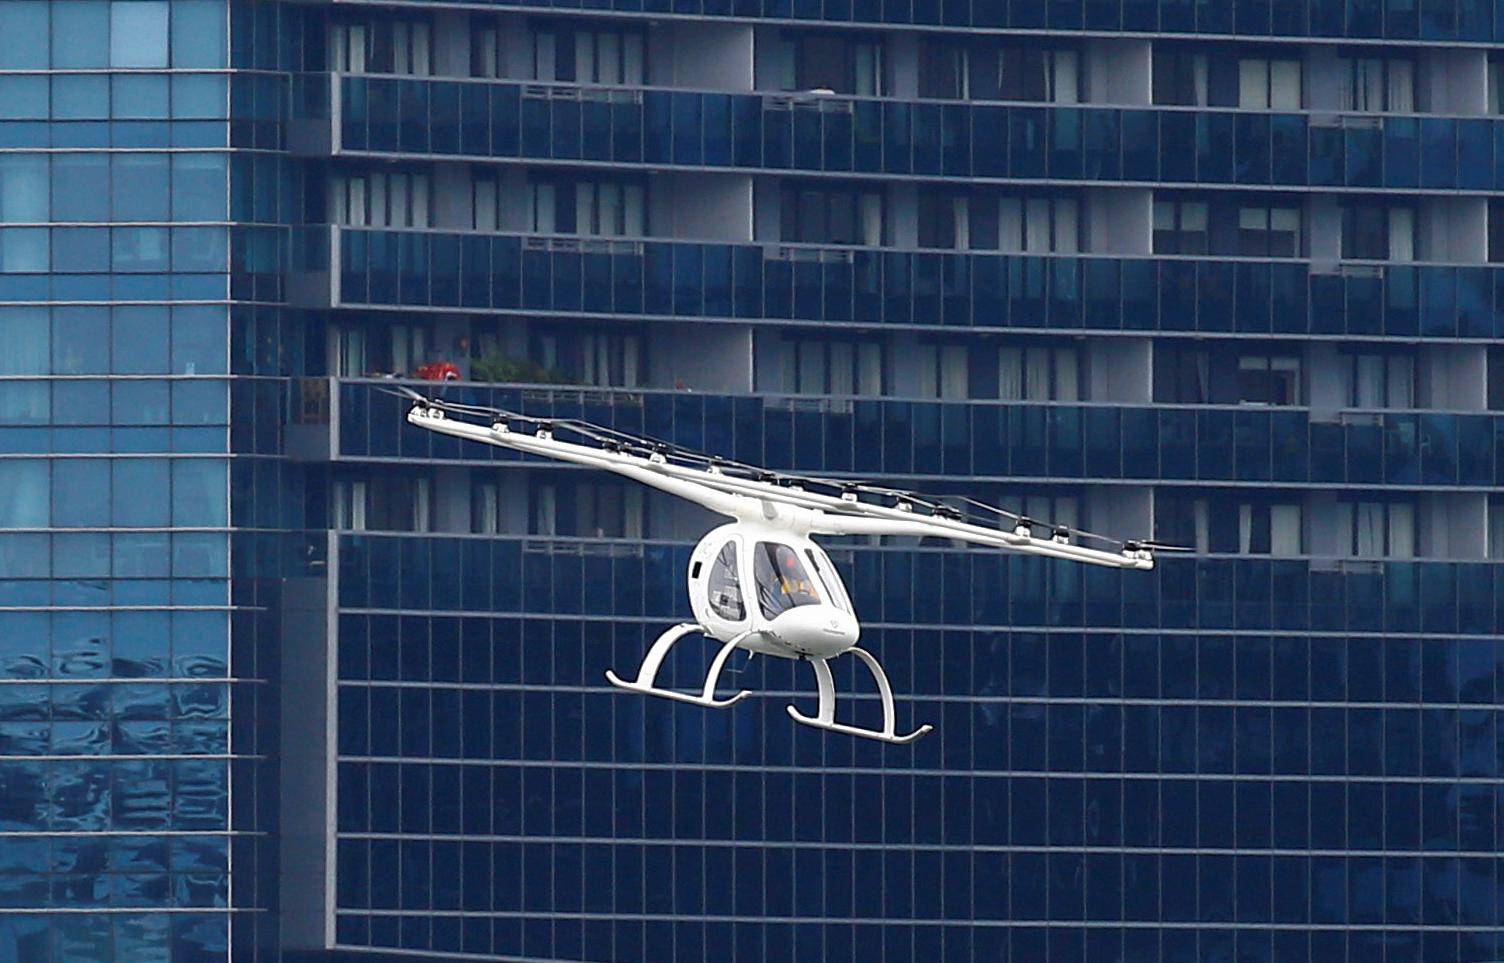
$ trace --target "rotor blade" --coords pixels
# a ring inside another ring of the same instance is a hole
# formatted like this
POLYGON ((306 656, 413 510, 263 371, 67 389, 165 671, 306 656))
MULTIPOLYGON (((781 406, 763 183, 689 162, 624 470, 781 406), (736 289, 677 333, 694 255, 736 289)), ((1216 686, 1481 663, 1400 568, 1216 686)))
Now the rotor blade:
MULTIPOLYGON (((820 512, 834 519, 871 518, 871 525, 838 524, 829 532, 918 535, 953 539, 1023 552, 1120 567, 1151 567, 1150 542, 1139 540, 1126 542, 1073 528, 1034 520, 966 496, 946 496, 987 514, 990 519, 971 518, 942 499, 892 487, 865 482, 778 472, 688 449, 663 440, 631 434, 577 419, 555 419, 429 398, 404 386, 393 386, 415 402, 413 416, 427 410, 490 420, 487 428, 463 420, 461 432, 425 417, 410 417, 414 424, 524 451, 534 455, 584 463, 615 471, 627 470, 641 482, 646 472, 715 492, 820 512), (561 429, 589 440, 596 448, 553 439, 561 429), (1092 549, 1072 541, 1073 537, 1113 547, 1116 551, 1092 549), (534 426, 535 434, 506 430, 514 422, 534 426), (1034 537, 1035 527, 1050 529, 1049 538, 1034 537), (863 495, 892 501, 891 505, 861 499, 863 495), (994 527, 998 520, 1012 524, 994 527)), ((1166 551, 1186 551, 1168 545, 1166 551)))

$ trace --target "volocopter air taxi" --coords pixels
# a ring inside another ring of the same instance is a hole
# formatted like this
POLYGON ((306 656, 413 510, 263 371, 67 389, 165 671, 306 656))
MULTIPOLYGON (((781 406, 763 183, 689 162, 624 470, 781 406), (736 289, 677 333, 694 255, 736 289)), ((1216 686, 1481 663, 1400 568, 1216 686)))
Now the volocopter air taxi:
POLYGON ((788 705, 787 712, 797 722, 827 730, 899 744, 910 743, 933 729, 929 724, 903 736, 896 733, 894 697, 886 674, 872 654, 857 646, 861 628, 836 566, 811 536, 847 535, 936 537, 1089 564, 1144 570, 1153 568, 1153 543, 1116 541, 1055 525, 1047 538, 1035 537, 1035 521, 966 498, 962 502, 986 515, 985 520, 939 500, 880 486, 776 473, 575 420, 536 418, 503 410, 457 404, 404 392, 415 401, 406 418, 411 424, 448 435, 608 471, 690 501, 734 520, 705 534, 692 552, 688 573, 688 594, 696 621, 671 626, 648 649, 635 680, 624 680, 608 669, 606 679, 622 689, 723 709, 752 694, 744 689, 724 698, 716 697, 720 674, 736 650, 809 662, 818 686, 818 709, 813 718, 788 705), (881 731, 835 722, 835 690, 828 661, 848 652, 866 665, 874 678, 883 707, 881 731), (698 695, 657 686, 655 677, 674 643, 693 633, 721 642, 698 695), (1107 548, 1090 548, 1072 539, 1103 543, 1107 548), (561 431, 581 440, 561 440, 561 431))

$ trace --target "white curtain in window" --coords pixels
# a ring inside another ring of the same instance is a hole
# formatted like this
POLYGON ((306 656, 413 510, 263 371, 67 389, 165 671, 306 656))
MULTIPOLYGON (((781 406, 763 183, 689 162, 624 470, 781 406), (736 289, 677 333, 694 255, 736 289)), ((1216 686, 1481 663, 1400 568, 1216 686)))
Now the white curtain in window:
POLYGON ((1270 508, 1270 523, 1271 527, 1270 552, 1276 556, 1293 556, 1301 554, 1301 509, 1299 505, 1277 504, 1270 508))
POLYGON ((1250 58, 1239 61, 1239 107, 1245 109, 1267 109, 1269 105, 1269 61, 1263 59, 1250 58))
POLYGON ((1270 62, 1269 108, 1276 110, 1298 110, 1302 107, 1301 84, 1301 64, 1294 60, 1275 60, 1270 62))
POLYGON ((1188 234, 1205 234, 1208 227, 1208 211, 1207 204, 1203 202, 1188 202, 1181 205, 1181 231, 1188 234))
POLYGON ((489 27, 478 28, 475 40, 471 70, 472 76, 486 78, 500 78, 502 74, 502 65, 500 59, 499 33, 497 29, 489 27))
POLYGON ((849 395, 854 393, 856 376, 855 363, 855 346, 850 342, 834 341, 829 344, 829 392, 838 395, 849 395))
POLYGON ((998 218, 999 226, 999 251, 1006 253, 1018 253, 1024 251, 1023 240, 1024 236, 1023 221, 1023 201, 1019 198, 1006 197, 999 200, 998 218))
POLYGON ((1384 109, 1384 79, 1383 61, 1375 58, 1346 58, 1340 102, 1341 110, 1375 112, 1384 109))
POLYGON ((1488 520, 1488 540, 1487 553, 1489 558, 1494 559, 1504 558, 1504 501, 1496 499, 1490 499, 1487 506, 1488 520))
POLYGON ((645 235, 645 197, 643 185, 633 183, 622 186, 622 210, 621 221, 622 233, 629 237, 641 237, 645 235))
POLYGON ((575 67, 574 74, 576 82, 588 84, 596 80, 596 68, 595 45, 597 35, 588 31, 579 31, 575 36, 575 67))
POLYGON ((999 348, 999 384, 998 399, 1003 400, 1023 400, 1023 379, 1022 350, 1011 347, 999 348))
POLYGON ((1415 260, 1415 225, 1413 209, 1406 207, 1395 207, 1390 209, 1389 225, 1390 227, 1389 260, 1406 262, 1415 260))
POLYGON ((496 534, 500 532, 499 490, 497 486, 492 484, 483 484, 476 487, 474 500, 474 516, 472 520, 472 531, 481 534, 496 534))
POLYGON ((409 186, 409 176, 404 174, 393 174, 380 180, 386 186, 387 198, 386 205, 389 216, 389 225, 396 227, 407 227, 412 225, 411 192, 409 186))
POLYGON ((362 377, 371 370, 367 357, 367 342, 364 330, 344 329, 339 332, 339 347, 338 358, 340 369, 337 374, 346 377, 362 377))
POLYGON ((1245 504, 1239 504, 1239 546, 1238 550, 1240 554, 1248 554, 1251 549, 1254 519, 1253 505, 1245 504))
POLYGON ((555 186, 551 183, 544 182, 532 184, 532 227, 535 232, 548 234, 556 232, 556 199, 555 186))
MULTIPOLYGON (((371 223, 369 211, 370 204, 368 180, 363 177, 354 177, 345 181, 345 190, 342 194, 347 220, 342 222, 354 226, 365 226, 371 223)), ((383 218, 385 209, 383 192, 382 199, 383 218)))
POLYGON ((880 246, 882 242, 883 228, 883 202, 882 195, 873 193, 864 193, 859 196, 859 214, 861 222, 862 244, 866 246, 880 246))
POLYGON ((1388 514, 1389 556, 1397 558, 1412 558, 1415 554, 1415 512, 1411 504, 1396 502, 1388 505, 1388 514))
POLYGON ((623 35, 622 50, 621 83, 628 85, 642 85, 645 81, 643 37, 635 32, 630 32, 623 35))
POLYGON ((557 79, 556 35, 551 32, 547 31, 540 31, 534 35, 534 79, 545 81, 553 81, 557 79))
POLYGON ((1079 252, 1079 214, 1077 200, 1065 198, 1054 201, 1054 233, 1052 251, 1057 253, 1074 254, 1079 252))
POLYGON ((1194 532, 1195 550, 1203 554, 1209 551, 1209 501, 1203 498, 1194 500, 1192 504, 1192 519, 1194 532))
POLYGON ((613 32, 604 32, 597 35, 597 73, 594 79, 602 84, 618 84, 622 82, 621 35, 613 32))
POLYGON ((1025 392, 1027 400, 1042 401, 1051 400, 1051 382, 1050 373, 1051 352, 1047 349, 1032 348, 1025 352, 1025 392))
POLYGON ((378 174, 370 177, 366 183, 368 223, 380 227, 391 226, 392 222, 389 212, 389 200, 388 177, 378 174))
POLYGON ((880 344, 871 342, 864 342, 857 346, 858 376, 856 391, 862 394, 884 394, 882 348, 880 344))
POLYGON ((366 68, 367 29, 365 24, 335 24, 334 29, 334 48, 333 67, 337 72, 364 73, 366 68))
POLYGON ((1049 199, 1029 198, 1025 205, 1025 220, 1024 251, 1031 253, 1043 253, 1050 251, 1051 214, 1049 199))
POLYGON ((1385 406, 1385 359, 1379 355, 1360 355, 1355 359, 1354 382, 1352 396, 1352 404, 1359 408, 1379 408, 1385 406))
POLYGON ((639 372, 641 349, 641 342, 638 335, 626 335, 621 340, 621 356, 622 371, 621 386, 630 388, 639 387, 639 372))
POLYGON ((339 483, 336 489, 337 495, 342 497, 337 498, 337 504, 341 506, 343 517, 338 522, 337 527, 358 531, 367 530, 368 488, 366 481, 355 481, 347 483, 339 483))
POLYGON ((623 516, 622 537, 629 539, 639 539, 643 537, 645 527, 644 492, 639 486, 633 485, 623 490, 623 516))
POLYGON ((1209 106, 1209 63, 1207 55, 1203 53, 1193 55, 1192 68, 1194 106, 1209 106))
POLYGON ((1387 101, 1385 106, 1388 111, 1409 113, 1415 111, 1414 66, 1411 61, 1404 59, 1390 59, 1387 65, 1387 101))
POLYGON ((962 196, 951 198, 954 248, 960 250, 970 249, 969 210, 968 198, 962 196))
POLYGON ((882 67, 881 50, 878 44, 858 42, 854 46, 855 76, 855 93, 859 96, 880 96, 883 88, 881 75, 882 67))
POLYGON ((488 178, 473 181, 473 228, 482 231, 497 231, 499 222, 498 214, 499 200, 498 186, 496 181, 488 178))
POLYGON ((1415 408, 1415 380, 1414 359, 1406 355, 1396 355, 1388 358, 1387 406, 1395 408, 1415 408))
POLYGON ((1270 254, 1277 256, 1299 257, 1302 252, 1301 223, 1301 215, 1299 210, 1294 208, 1275 208, 1270 211, 1270 254))
POLYGON ((968 397, 968 357, 965 345, 944 345, 940 353, 940 397, 948 399, 963 399, 968 397))
POLYGON ((1056 50, 1053 55, 1051 92, 1053 102, 1063 104, 1074 104, 1080 102, 1079 87, 1079 57, 1075 50, 1056 50))
POLYGON ((1079 355, 1073 347, 1055 350, 1055 389, 1053 393, 1053 400, 1062 401, 1081 401, 1079 370, 1079 355))
POLYGON ((939 392, 938 373, 938 350, 936 345, 931 343, 922 343, 913 348, 918 371, 917 393, 919 397, 930 398, 937 397, 939 392))
POLYGON ((427 228, 431 223, 429 182, 427 175, 408 175, 411 193, 411 204, 407 226, 427 228))
POLYGON ((586 183, 580 183, 575 186, 575 233, 581 235, 592 235, 600 232, 597 207, 601 185, 586 183))
POLYGON ((535 510, 533 530, 537 535, 554 536, 557 530, 556 521, 556 488, 552 485, 537 485, 535 489, 535 510))
POLYGON ((824 343, 817 341, 798 341, 796 345, 796 392, 810 394, 824 393, 826 389, 824 343))
POLYGON ((431 49, 430 28, 426 22, 414 22, 412 26, 412 74, 428 76, 433 73, 430 53, 431 49))
POLYGON ((1385 552, 1386 521, 1384 503, 1376 502, 1359 502, 1354 507, 1354 554, 1362 558, 1374 558, 1383 556, 1385 552))

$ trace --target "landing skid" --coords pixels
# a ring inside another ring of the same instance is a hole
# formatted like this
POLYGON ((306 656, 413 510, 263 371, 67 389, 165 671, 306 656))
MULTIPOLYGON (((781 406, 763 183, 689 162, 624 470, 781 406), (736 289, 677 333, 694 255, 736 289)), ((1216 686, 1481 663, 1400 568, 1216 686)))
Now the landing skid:
POLYGON ((826 660, 821 658, 807 658, 816 675, 819 699, 817 715, 812 717, 803 714, 791 705, 787 706, 788 713, 796 722, 834 732, 896 744, 910 744, 934 728, 926 723, 908 735, 896 736, 896 716, 894 700, 889 680, 877 660, 863 649, 854 647, 848 651, 860 659, 870 670, 877 684, 883 708, 884 720, 883 730, 878 731, 834 722, 835 692, 832 676, 826 660))
POLYGON ((632 681, 623 680, 611 670, 606 670, 605 675, 609 682, 618 687, 643 694, 685 702, 709 708, 726 709, 753 693, 744 689, 726 699, 716 699, 715 691, 720 675, 728 659, 746 635, 738 636, 723 644, 710 666, 701 694, 697 695, 659 687, 655 683, 657 673, 672 646, 686 635, 694 633, 705 634, 704 627, 693 623, 681 623, 665 631, 653 644, 645 656, 636 679, 632 681))

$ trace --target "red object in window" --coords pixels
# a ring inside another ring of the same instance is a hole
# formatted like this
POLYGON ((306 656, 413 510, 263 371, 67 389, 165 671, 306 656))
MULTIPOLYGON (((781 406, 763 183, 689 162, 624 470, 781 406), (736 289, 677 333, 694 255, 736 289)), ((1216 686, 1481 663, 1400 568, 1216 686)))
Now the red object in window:
POLYGON ((436 362, 422 365, 416 371, 416 377, 423 380, 441 381, 456 380, 460 377, 459 369, 453 363, 445 362, 436 362))

